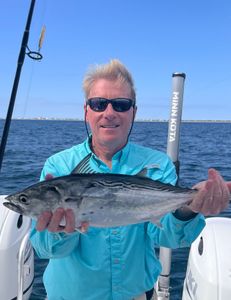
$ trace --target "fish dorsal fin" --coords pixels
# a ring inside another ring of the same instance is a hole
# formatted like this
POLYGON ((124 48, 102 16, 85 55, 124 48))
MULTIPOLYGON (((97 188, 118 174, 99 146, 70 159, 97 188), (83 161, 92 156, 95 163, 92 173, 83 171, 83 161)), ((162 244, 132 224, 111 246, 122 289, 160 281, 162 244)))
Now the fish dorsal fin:
POLYGON ((140 171, 136 174, 136 176, 143 177, 148 177, 147 174, 148 174, 148 170, 153 169, 159 169, 160 167, 160 165, 158 164, 150 164, 152 165, 147 165, 140 171))
POLYGON ((146 165, 143 169, 136 174, 136 176, 143 177, 148 177, 147 174, 149 169, 159 169, 160 167, 160 165, 158 164, 149 164, 151 165, 146 165))
POLYGON ((75 174, 88 173, 95 173, 97 172, 93 170, 90 165, 90 161, 92 154, 93 153, 90 153, 82 159, 72 171, 71 174, 75 174))

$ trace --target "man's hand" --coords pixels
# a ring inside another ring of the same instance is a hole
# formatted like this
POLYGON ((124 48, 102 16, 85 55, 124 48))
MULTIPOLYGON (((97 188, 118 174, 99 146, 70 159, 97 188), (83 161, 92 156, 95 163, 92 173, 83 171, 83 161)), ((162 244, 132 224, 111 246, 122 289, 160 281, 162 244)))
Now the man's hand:
MULTIPOLYGON (((36 229, 39 231, 42 231, 46 229, 51 232, 62 232, 71 233, 75 231, 76 230, 74 213, 72 209, 65 209, 60 207, 56 209, 53 213, 50 211, 45 211, 38 217, 36 229), (62 224, 62 221, 65 221, 65 224, 62 224)), ((89 224, 87 222, 83 222, 78 230, 82 233, 86 232, 88 228, 89 224)), ((45 178, 45 180, 50 180, 55 177, 51 174, 47 174, 45 178)))
POLYGON ((230 200, 231 182, 226 182, 221 176, 217 170, 213 169, 209 169, 208 174, 208 180, 201 182, 197 184, 193 187, 199 191, 192 201, 188 207, 193 211, 201 213, 206 216, 214 214, 218 214, 227 207, 230 200))
POLYGON ((70 233, 75 231, 75 219, 73 211, 70 209, 57 208, 53 213, 49 211, 46 211, 41 214, 38 218, 37 225, 37 229, 38 231, 42 231, 46 229, 51 232, 63 232, 70 233), (65 220, 65 225, 61 225, 61 221, 65 220))

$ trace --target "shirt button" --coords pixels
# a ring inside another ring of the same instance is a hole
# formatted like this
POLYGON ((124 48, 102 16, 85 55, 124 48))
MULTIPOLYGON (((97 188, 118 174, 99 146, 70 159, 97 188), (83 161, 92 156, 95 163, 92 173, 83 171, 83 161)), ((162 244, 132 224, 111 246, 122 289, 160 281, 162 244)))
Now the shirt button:
POLYGON ((54 233, 53 236, 54 240, 59 240, 59 238, 60 238, 58 234, 54 233))
POLYGON ((187 243, 184 239, 183 241, 182 239, 181 244, 182 247, 186 247, 187 245, 187 243))

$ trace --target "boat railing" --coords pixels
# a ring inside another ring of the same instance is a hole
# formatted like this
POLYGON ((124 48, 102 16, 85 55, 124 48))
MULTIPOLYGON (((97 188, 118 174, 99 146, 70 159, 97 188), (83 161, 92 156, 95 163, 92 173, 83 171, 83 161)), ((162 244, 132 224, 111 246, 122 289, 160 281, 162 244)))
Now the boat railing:
POLYGON ((24 272, 26 272, 24 263, 26 259, 27 248, 30 235, 30 225, 28 229, 28 230, 21 242, 18 255, 18 287, 17 296, 17 300, 23 300, 24 288, 24 272))

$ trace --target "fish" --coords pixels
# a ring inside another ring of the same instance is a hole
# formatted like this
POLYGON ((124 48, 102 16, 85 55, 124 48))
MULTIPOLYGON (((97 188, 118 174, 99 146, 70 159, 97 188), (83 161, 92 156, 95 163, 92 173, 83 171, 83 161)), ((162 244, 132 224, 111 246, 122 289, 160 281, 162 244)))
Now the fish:
POLYGON ((72 174, 38 182, 28 187, 23 190, 9 195, 5 198, 7 201, 3 203, 8 208, 22 215, 37 219, 42 212, 47 211, 54 212, 57 208, 61 207, 65 209, 69 208, 73 210, 75 216, 76 228, 80 226, 82 222, 88 222, 90 226, 97 227, 113 227, 141 223, 149 221, 156 224, 160 224, 160 220, 164 215, 190 203, 197 192, 197 190, 162 183, 143 176, 114 174, 99 174, 72 174))

